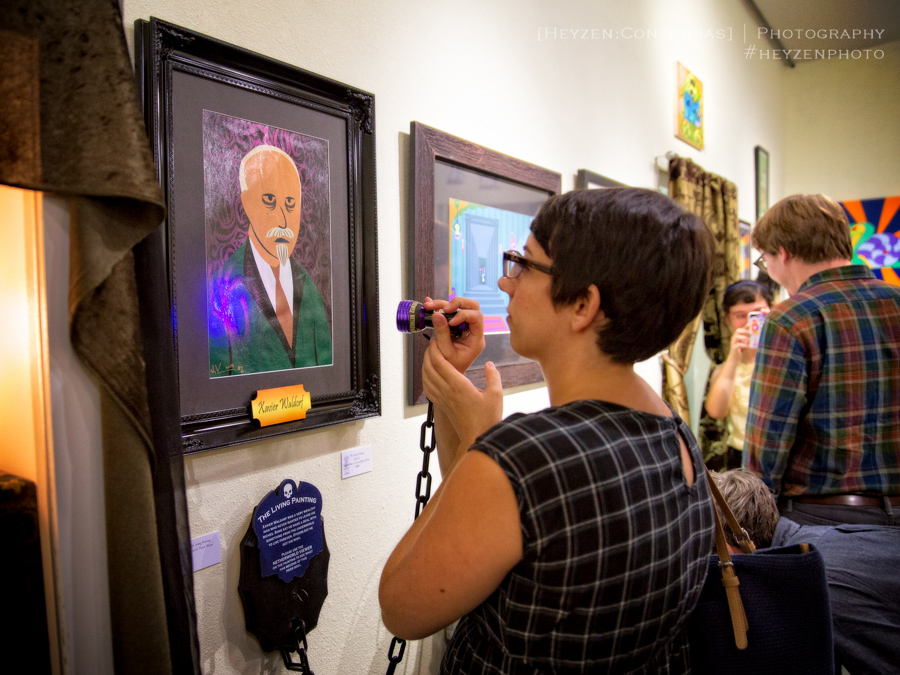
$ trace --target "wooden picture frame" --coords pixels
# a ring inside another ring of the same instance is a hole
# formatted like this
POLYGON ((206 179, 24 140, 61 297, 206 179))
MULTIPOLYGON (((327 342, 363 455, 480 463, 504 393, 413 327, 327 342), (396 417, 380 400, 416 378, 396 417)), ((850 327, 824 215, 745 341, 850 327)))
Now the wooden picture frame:
POLYGON ((754 154, 756 193, 756 220, 758 221, 769 208, 769 153, 761 146, 756 145, 754 154))
POLYGON ((577 189, 591 189, 617 187, 627 187, 625 184, 589 170, 585 169, 578 169, 576 176, 576 181, 575 185, 577 189))
MULTIPOLYGON (((504 249, 523 246, 527 237, 527 225, 547 198, 560 193, 562 175, 470 142, 414 121, 410 127, 410 145, 412 189, 410 220, 413 235, 408 239, 409 267, 411 274, 411 297, 420 301, 426 297, 447 298, 453 290, 451 247, 466 243, 466 232, 451 231, 450 208, 471 208, 470 231, 490 232, 483 249, 489 252, 480 271, 483 285, 486 324, 495 326, 505 321, 505 299, 499 304, 498 296, 507 297, 495 287, 502 267, 500 258, 504 249), (526 226, 515 241, 507 240, 500 232, 510 232, 507 219, 518 228, 526 226), (488 218, 484 214, 500 214, 488 218)), ((508 335, 501 332, 486 334, 486 348, 466 374, 477 386, 484 386, 483 364, 490 359, 498 366, 505 388, 544 380, 539 365, 515 354, 510 347, 508 335)), ((427 341, 416 335, 408 352, 409 376, 408 398, 410 405, 424 403, 421 369, 427 341)), ((472 237, 469 243, 471 253, 478 237, 472 237)))
POLYGON ((380 415, 377 252, 376 239, 374 97, 366 92, 158 19, 135 21, 136 66, 153 153, 168 208, 167 221, 140 266, 144 276, 168 279, 165 295, 171 329, 163 332, 174 345, 177 396, 184 452, 195 452, 380 415), (245 181, 244 163, 255 153, 286 158, 280 166, 297 181, 297 199, 284 207, 300 216, 293 223, 295 245, 282 237, 287 255, 268 270, 272 291, 265 287, 259 209, 247 207, 243 196, 264 180, 262 167, 245 181), (312 403, 304 419, 263 427, 250 415, 255 392, 302 384, 312 403), (291 303, 288 318, 275 305, 275 272, 279 268, 291 303))

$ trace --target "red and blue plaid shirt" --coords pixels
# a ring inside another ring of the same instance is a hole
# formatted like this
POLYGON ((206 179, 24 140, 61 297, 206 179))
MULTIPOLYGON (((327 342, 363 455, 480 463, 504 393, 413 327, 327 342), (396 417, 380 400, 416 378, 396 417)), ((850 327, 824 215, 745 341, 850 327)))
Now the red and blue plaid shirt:
POLYGON ((811 276, 790 299, 774 307, 763 326, 751 388, 743 464, 758 475, 779 495, 787 496, 859 493, 900 494, 900 288, 878 281, 867 267, 856 265, 830 269, 811 276))

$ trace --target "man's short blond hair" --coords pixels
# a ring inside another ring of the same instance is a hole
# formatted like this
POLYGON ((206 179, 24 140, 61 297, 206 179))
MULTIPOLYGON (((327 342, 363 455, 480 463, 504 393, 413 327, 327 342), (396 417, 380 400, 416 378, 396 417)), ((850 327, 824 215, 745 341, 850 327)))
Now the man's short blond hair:
POLYGON ((798 257, 806 263, 816 263, 835 260, 850 260, 853 256, 849 222, 843 208, 835 201, 823 194, 805 195, 798 194, 784 198, 771 207, 758 221, 752 232, 752 242, 754 247, 763 253, 778 254, 783 247, 790 255, 798 257))
MULTIPOLYGON (((738 522, 747 532, 757 548, 765 548, 771 545, 777 523, 780 517, 774 496, 762 480, 755 475, 740 469, 721 472, 711 472, 710 474, 738 522)), ((726 520, 720 512, 720 516, 728 543, 737 547, 737 541, 726 520)))

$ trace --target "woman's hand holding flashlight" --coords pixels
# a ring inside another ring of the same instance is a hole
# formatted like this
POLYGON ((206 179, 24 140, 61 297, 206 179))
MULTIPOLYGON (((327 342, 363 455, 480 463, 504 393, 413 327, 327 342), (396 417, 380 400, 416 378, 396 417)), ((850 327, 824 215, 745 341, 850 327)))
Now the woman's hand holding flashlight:
POLYGON ((458 297, 449 302, 426 299, 425 304, 426 309, 443 309, 447 312, 455 311, 454 324, 466 320, 470 330, 457 338, 452 337, 446 319, 436 311, 432 316, 434 336, 425 354, 422 373, 425 394, 435 405, 436 432, 439 436, 438 447, 442 474, 446 476, 456 462, 468 449, 479 435, 502 419, 503 403, 502 383, 499 372, 491 362, 485 365, 486 387, 482 390, 473 385, 464 374, 484 348, 484 323, 477 301, 458 297))
POLYGON ((426 298, 423 304, 426 310, 432 310, 431 320, 434 331, 432 346, 436 343, 442 354, 460 373, 464 373, 483 350, 485 345, 483 316, 477 301, 462 297, 456 297, 449 301, 426 298), (456 326, 465 322, 468 326, 467 330, 459 337, 452 337, 449 326, 456 326), (449 322, 442 313, 455 313, 449 322))

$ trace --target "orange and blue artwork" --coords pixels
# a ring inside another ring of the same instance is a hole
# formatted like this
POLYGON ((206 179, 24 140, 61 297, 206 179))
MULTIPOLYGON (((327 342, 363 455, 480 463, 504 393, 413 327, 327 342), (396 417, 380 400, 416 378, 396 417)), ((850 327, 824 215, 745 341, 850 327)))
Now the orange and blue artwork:
POLYGON ((513 250, 521 253, 530 232, 530 226, 534 216, 451 198, 449 202, 450 242, 450 298, 458 295, 478 300, 483 314, 486 334, 500 334, 510 332, 505 317, 509 296, 498 288, 498 281, 502 274, 502 256, 504 251, 513 250))
POLYGON ((740 274, 740 279, 751 279, 751 273, 753 269, 751 262, 752 251, 751 244, 751 226, 749 222, 741 220, 739 223, 739 228, 740 274))
POLYGON ((699 78, 679 62, 678 65, 676 137, 701 150, 704 148, 703 101, 703 85, 699 78))
POLYGON ((851 222, 850 229, 854 255, 852 262, 868 266, 876 276, 891 284, 900 286, 900 195, 886 198, 840 202, 851 222))

